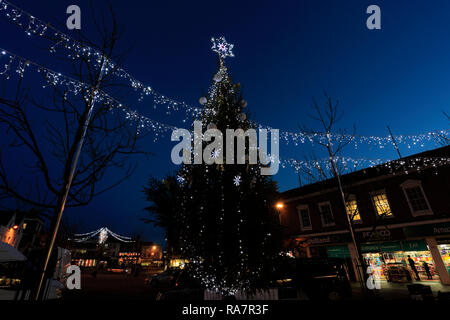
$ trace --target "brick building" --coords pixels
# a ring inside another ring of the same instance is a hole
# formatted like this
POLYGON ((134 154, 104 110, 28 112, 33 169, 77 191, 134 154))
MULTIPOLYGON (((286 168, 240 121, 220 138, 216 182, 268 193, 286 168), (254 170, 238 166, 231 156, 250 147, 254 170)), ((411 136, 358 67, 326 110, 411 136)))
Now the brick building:
POLYGON ((407 259, 409 255, 415 262, 421 278, 427 279, 425 262, 429 267, 434 281, 439 281, 450 286, 450 147, 448 146, 418 154, 393 162, 343 175, 342 180, 346 202, 345 208, 342 202, 335 178, 286 191, 280 195, 284 205, 280 212, 280 223, 285 227, 286 245, 294 251, 297 256, 314 257, 330 257, 346 259, 351 276, 356 279, 356 251, 351 240, 346 213, 351 215, 356 237, 365 261, 385 280, 390 276, 389 269, 396 267, 410 269, 407 259))

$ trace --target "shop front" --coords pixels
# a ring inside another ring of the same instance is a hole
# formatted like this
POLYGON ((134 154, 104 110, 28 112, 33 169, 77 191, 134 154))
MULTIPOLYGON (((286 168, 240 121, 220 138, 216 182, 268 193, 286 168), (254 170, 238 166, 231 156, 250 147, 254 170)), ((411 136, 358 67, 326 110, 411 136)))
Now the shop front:
POLYGON ((446 285, 450 285, 450 222, 442 222, 440 223, 435 223, 413 226, 404 228, 405 235, 409 237, 420 237, 424 238, 435 262, 435 272, 439 274, 440 282, 446 285))
MULTIPOLYGON (((408 282, 415 278, 415 275, 408 260, 410 257, 414 262, 414 264, 421 280, 439 280, 439 276, 435 270, 434 261, 425 241, 423 240, 403 240, 401 241, 395 241, 371 243, 365 243, 360 245, 362 254, 366 265, 371 267, 372 271, 379 279, 396 282, 408 282)), ((335 258, 347 259, 351 257, 350 251, 348 245, 326 246, 328 257, 335 258)))
MULTIPOLYGON (((400 228, 386 228, 374 231, 365 229, 356 230, 357 241, 360 245, 362 255, 365 262, 380 279, 403 282, 416 280, 416 275, 411 265, 413 264, 421 281, 439 281, 443 284, 450 285, 450 221, 442 223, 428 223, 400 228)), ((343 231, 338 233, 325 235, 316 235, 305 239, 307 257, 325 257, 345 259, 350 270, 354 271, 357 267, 357 256, 348 232, 343 231)), ((350 272, 356 276, 355 272, 350 272)))
POLYGON ((438 241, 438 248, 439 250, 446 269, 448 274, 450 274, 450 239, 444 239, 438 241))
POLYGON ((366 265, 371 266, 372 270, 380 279, 395 282, 408 282, 416 278, 415 273, 412 267, 409 259, 413 260, 413 264, 418 273, 421 280, 440 280, 436 271, 432 255, 427 246, 425 240, 403 240, 404 241, 381 242, 383 243, 362 244, 361 249, 366 265))

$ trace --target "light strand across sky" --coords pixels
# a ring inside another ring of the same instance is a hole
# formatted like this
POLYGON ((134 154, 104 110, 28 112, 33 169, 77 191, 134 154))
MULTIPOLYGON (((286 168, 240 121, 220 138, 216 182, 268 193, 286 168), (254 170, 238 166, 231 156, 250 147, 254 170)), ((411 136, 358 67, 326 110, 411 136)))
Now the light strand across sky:
MULTIPOLYGON (((76 40, 54 27, 49 23, 37 18, 33 15, 13 4, 8 1, 0 0, 0 14, 9 21, 21 28, 27 35, 44 37, 54 42, 54 45, 49 48, 50 52, 55 52, 59 46, 71 52, 67 55, 73 59, 83 57, 94 62, 94 64, 98 69, 106 60, 106 72, 111 72, 118 77, 124 79, 128 80, 133 89, 140 92, 140 100, 149 95, 153 96, 153 101, 155 105, 165 105, 167 114, 179 111, 185 112, 184 123, 188 119, 197 118, 201 111, 201 108, 192 106, 184 102, 175 100, 159 93, 150 86, 144 84, 99 51, 76 40)), ((408 135, 402 134, 393 135, 397 144, 402 144, 407 146, 407 148, 417 147, 424 147, 431 143, 435 143, 438 136, 450 138, 450 130, 443 129, 441 130, 431 131, 419 134, 408 135)), ((291 143, 295 145, 303 144, 308 140, 310 143, 327 141, 328 137, 323 134, 307 134, 303 132, 298 132, 280 131, 280 138, 284 140, 286 144, 291 143)), ((362 144, 373 146, 383 149, 388 146, 393 146, 392 136, 360 135, 352 136, 352 142, 355 148, 362 144)), ((341 134, 335 133, 331 133, 331 140, 338 141, 343 138, 341 134)), ((260 125, 261 128, 271 130, 271 126, 266 126, 260 125)), ((213 50, 218 48, 217 45, 213 46, 213 50)))

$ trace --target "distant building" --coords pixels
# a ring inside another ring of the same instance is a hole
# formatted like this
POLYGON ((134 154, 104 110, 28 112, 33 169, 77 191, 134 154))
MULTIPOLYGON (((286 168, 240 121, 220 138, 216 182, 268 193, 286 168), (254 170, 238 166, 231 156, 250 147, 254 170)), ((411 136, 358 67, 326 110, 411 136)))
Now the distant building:
POLYGON ((29 217, 25 216, 23 220, 22 229, 22 237, 19 244, 19 249, 22 250, 37 248, 42 246, 41 240, 41 236, 43 231, 44 221, 43 219, 37 216, 29 217))
POLYGON ((12 211, 0 211, 0 241, 8 244, 14 247, 14 248, 18 248, 22 237, 23 231, 24 221, 24 213, 20 212, 12 211))
POLYGON ((141 251, 140 249, 141 255, 141 266, 145 267, 156 266, 162 265, 163 254, 162 247, 159 245, 155 243, 151 242, 142 242, 141 245, 141 251))
MULTIPOLYGON (((397 268, 410 268, 406 258, 411 255, 422 279, 427 279, 423 263, 428 263, 435 281, 438 280, 450 286, 450 145, 404 158, 400 162, 383 164, 378 166, 343 175, 342 180, 345 196, 346 207, 345 209, 334 178, 287 191, 281 194, 284 205, 280 211, 280 222, 285 227, 286 246, 294 251, 296 256, 313 257, 330 257, 346 259, 349 271, 356 270, 356 252, 351 240, 346 213, 351 215, 357 239, 366 263, 383 279, 391 280, 390 270, 397 268)), ((356 277, 356 273, 350 272, 356 277)))
POLYGON ((80 243, 74 242, 70 245, 69 250, 71 251, 72 259, 72 263, 81 267, 89 268, 96 267, 101 264, 108 266, 115 266, 118 264, 119 256, 121 249, 121 242, 117 241, 109 240, 104 243, 105 244, 100 245, 96 239, 93 239, 80 243))

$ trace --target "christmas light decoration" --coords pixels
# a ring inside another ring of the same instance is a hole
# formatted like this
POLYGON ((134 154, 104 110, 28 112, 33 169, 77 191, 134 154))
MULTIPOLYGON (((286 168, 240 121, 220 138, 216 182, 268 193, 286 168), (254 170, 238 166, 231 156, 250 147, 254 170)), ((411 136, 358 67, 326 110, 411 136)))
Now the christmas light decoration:
MULTIPOLYGON (((26 71, 31 70, 42 74, 45 82, 43 89, 50 85, 57 86, 63 86, 65 90, 75 95, 83 95, 84 99, 88 99, 93 89, 91 86, 66 76, 59 72, 52 70, 27 59, 14 54, 4 49, 0 48, 0 66, 2 59, 6 60, 3 66, 3 70, 0 69, 0 75, 8 79, 15 73, 23 78, 26 71)), ((99 89, 96 96, 96 100, 100 103, 108 105, 112 112, 117 110, 122 112, 127 120, 134 123, 138 124, 139 130, 146 130, 154 132, 154 141, 155 141, 178 128, 151 119, 142 115, 138 112, 131 109, 99 89)), ((420 144, 424 147, 425 141, 433 141, 438 133, 442 136, 450 136, 449 131, 445 130, 418 135, 396 135, 395 139, 410 146, 420 144)), ((391 162, 381 159, 355 159, 347 157, 340 157, 336 159, 348 170, 352 169, 375 166, 383 162, 390 162, 391 166, 395 165, 396 161, 391 162)), ((292 141, 296 145, 307 143, 324 142, 326 137, 320 134, 307 136, 301 133, 295 133, 281 132, 280 137, 284 139, 288 145, 292 141)), ((323 159, 317 165, 310 161, 300 161, 292 159, 288 159, 280 162, 282 169, 291 165, 297 172, 301 166, 311 169, 319 165, 329 169, 331 168, 328 159, 323 159)), ((382 148, 392 143, 391 137, 376 137, 356 136, 354 140, 356 146, 358 145, 358 141, 373 145, 374 144, 382 148)), ((441 165, 443 159, 428 159, 429 165, 436 162, 436 165, 441 165)), ((342 139, 342 136, 330 134, 332 139, 342 139)), ((270 131, 272 128, 259 125, 260 129, 266 129, 270 131)), ((216 90, 212 88, 209 93, 212 98, 216 90)), ((204 112, 213 114, 211 109, 206 108, 204 112)), ((220 156, 219 151, 215 150, 214 157, 220 156)), ((209 129, 216 128, 215 124, 210 124, 209 129)), ((223 72, 226 73, 226 69, 223 65, 223 72)))
POLYGON ((166 105, 168 115, 171 111, 178 111, 182 110, 186 113, 186 117, 190 117, 199 111, 198 107, 193 107, 183 102, 177 101, 166 96, 158 92, 148 85, 146 85, 134 77, 118 65, 108 57, 104 55, 100 51, 76 40, 54 27, 49 23, 38 18, 6 0, 0 0, 0 14, 7 20, 13 23, 23 30, 29 36, 38 36, 50 40, 53 44, 49 49, 50 53, 54 53, 60 48, 68 51, 68 57, 74 60, 78 59, 82 57, 93 63, 94 67, 100 69, 103 64, 105 69, 105 74, 112 74, 121 79, 127 80, 132 88, 140 93, 140 101, 146 96, 153 95, 153 101, 155 105, 166 105))
MULTIPOLYGON (((69 77, 24 58, 10 52, 4 49, 0 48, 0 59, 6 59, 7 61, 4 65, 4 70, 0 71, 0 75, 4 76, 8 80, 12 71, 23 77, 26 70, 33 68, 33 71, 42 74, 45 82, 43 89, 50 85, 64 87, 64 90, 74 95, 82 95, 85 100, 89 99, 94 88, 89 85, 69 77)), ((131 109, 102 90, 97 90, 95 96, 96 102, 104 105, 109 108, 111 112, 118 111, 122 112, 127 120, 137 125, 138 131, 145 130, 154 132, 154 142, 166 133, 171 132, 177 128, 154 120, 144 116, 135 110, 131 109)))
POLYGON ((227 57, 234 57, 232 50, 234 46, 235 45, 227 43, 224 37, 215 38, 213 37, 212 36, 211 41, 213 44, 211 48, 212 50, 213 51, 217 53, 221 59, 225 59, 227 57))
POLYGON ((93 238, 98 235, 98 243, 100 244, 104 244, 107 240, 109 236, 111 236, 116 239, 122 242, 133 242, 130 237, 122 236, 113 232, 106 227, 103 227, 88 233, 80 234, 74 234, 74 238, 68 240, 72 240, 76 242, 85 242, 93 238))
MULTIPOLYGON (((69 51, 68 56, 73 59, 84 57, 93 62, 96 67, 100 68, 102 61, 106 61, 106 73, 111 73, 120 78, 128 80, 133 89, 140 92, 140 100, 149 95, 153 96, 155 105, 166 105, 166 114, 183 111, 185 115, 183 122, 193 118, 197 119, 200 115, 200 108, 191 106, 185 102, 176 100, 159 93, 149 86, 138 80, 99 51, 85 44, 73 39, 50 24, 38 18, 8 1, 4 0, 0 2, 0 14, 6 19, 21 28, 27 35, 44 37, 54 43, 50 48, 50 52, 55 52, 59 47, 69 51)), ((397 144, 405 145, 408 149, 414 147, 423 147, 436 142, 438 136, 450 138, 450 130, 444 129, 413 135, 394 135, 397 144)), ((312 144, 324 141, 328 138, 321 134, 308 134, 280 130, 280 137, 287 144, 291 143, 295 145, 303 144, 308 142, 312 144)), ((392 136, 358 135, 351 140, 356 149, 362 144, 383 149, 393 144, 392 136)), ((227 57, 234 57, 232 50, 235 45, 227 43, 224 37, 211 38, 212 44, 212 50, 218 54, 222 62, 227 57)), ((226 77, 226 68, 221 68, 213 80, 218 81, 226 77)), ((338 141, 344 138, 341 134, 330 133, 331 141, 338 141)), ((17 68, 17 73, 23 75, 23 69, 27 61, 22 61, 22 66, 17 68)), ((5 73, 10 70, 7 63, 5 73)), ((269 126, 259 126, 269 130, 269 126)), ((248 104, 244 101, 243 109, 248 104)), ((201 105, 207 102, 202 100, 201 105)))

